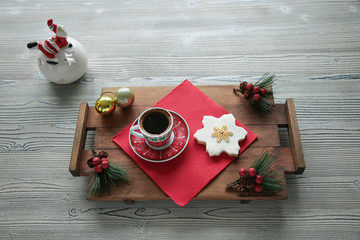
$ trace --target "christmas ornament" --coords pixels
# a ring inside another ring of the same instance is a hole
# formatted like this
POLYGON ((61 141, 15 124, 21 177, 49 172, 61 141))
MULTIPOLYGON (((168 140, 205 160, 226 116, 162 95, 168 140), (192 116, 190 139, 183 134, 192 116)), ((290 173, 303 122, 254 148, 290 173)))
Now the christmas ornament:
POLYGON ((101 165, 97 165, 98 166, 95 166, 94 170, 96 171, 94 172, 100 173, 104 170, 103 169, 101 165))
POLYGON ((253 89, 253 84, 249 83, 246 85, 246 90, 248 91, 252 91, 253 89))
POLYGON ((94 168, 95 173, 89 183, 89 195, 92 197, 99 195, 107 194, 111 194, 111 185, 116 186, 121 186, 125 184, 129 183, 128 175, 121 167, 115 164, 110 163, 107 159, 108 153, 102 151, 97 154, 93 149, 93 158, 88 159, 87 163, 90 168, 94 168))
POLYGON ((278 192, 282 190, 282 180, 277 178, 277 173, 269 169, 274 162, 274 159, 267 150, 262 156, 254 161, 249 169, 241 168, 239 172, 240 178, 231 183, 226 185, 227 190, 234 190, 239 192, 240 196, 247 196, 252 188, 256 192, 268 191, 269 192, 278 192))
POLYGON ((272 93, 270 89, 275 80, 275 75, 270 75, 266 72, 255 84, 244 82, 240 83, 239 89, 234 89, 232 90, 236 93, 240 93, 239 92, 243 95, 245 99, 249 100, 260 112, 264 113, 268 113, 272 111, 273 111, 273 104, 266 99, 269 98, 272 93))
POLYGON ((245 168, 241 168, 239 171, 239 175, 242 176, 248 175, 247 174, 247 170, 245 168))
POLYGON ((92 161, 93 161, 93 163, 95 166, 100 164, 101 162, 100 158, 98 157, 94 157, 92 161))
POLYGON ((106 160, 108 159, 103 159, 102 163, 101 161, 101 166, 103 169, 107 169, 109 166, 110 165, 108 161, 106 160))
POLYGON ((63 25, 55 24, 51 18, 47 22, 48 26, 56 35, 41 42, 31 42, 27 44, 27 47, 32 50, 39 50, 38 59, 38 67, 41 72, 49 81, 60 84, 68 84, 78 80, 83 76, 86 70, 88 62, 86 51, 81 44, 74 39, 67 36, 67 33, 63 25))
POLYGON ((261 91, 261 89, 257 86, 253 88, 253 93, 256 94, 260 93, 261 91))
POLYGON ((261 192, 263 189, 262 185, 258 184, 255 184, 254 186, 254 190, 257 192, 261 192))
POLYGON ((103 116, 106 116, 111 114, 115 111, 116 105, 118 105, 123 108, 127 108, 131 106, 135 100, 135 96, 133 92, 130 88, 119 88, 116 92, 106 91, 101 94, 100 98, 97 99, 95 106, 96 111, 103 116), (107 96, 103 96, 103 95, 108 93, 113 94, 114 98, 107 96))
POLYGON ((261 98, 260 94, 254 94, 253 97, 253 101, 255 102, 259 102, 261 98))
POLYGON ((248 172, 249 176, 254 177, 255 176, 257 172, 255 168, 249 168, 248 172))
POLYGON ((102 93, 104 94, 101 94, 100 98, 98 98, 95 104, 95 108, 97 112, 103 116, 105 116, 109 115, 113 113, 116 107, 114 100, 114 99, 108 96, 101 96, 106 93, 102 93))
POLYGON ((116 103, 117 104, 121 107, 123 108, 127 108, 131 106, 133 103, 135 99, 135 97, 134 93, 130 88, 122 87, 123 88, 119 88, 114 94, 114 99, 116 103))
POLYGON ((260 175, 256 175, 255 181, 257 184, 261 184, 263 181, 263 177, 260 175))

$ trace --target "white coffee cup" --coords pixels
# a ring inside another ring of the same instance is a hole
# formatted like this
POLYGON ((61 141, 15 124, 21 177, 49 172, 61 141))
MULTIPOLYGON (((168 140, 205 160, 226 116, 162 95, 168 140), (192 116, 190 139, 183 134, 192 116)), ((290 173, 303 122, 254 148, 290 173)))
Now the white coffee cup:
POLYGON ((173 118, 170 112, 163 108, 153 107, 155 108, 150 108, 144 111, 137 120, 137 124, 130 128, 130 134, 140 138, 143 138, 149 147, 155 150, 163 150, 171 145, 174 139, 173 126, 173 118))

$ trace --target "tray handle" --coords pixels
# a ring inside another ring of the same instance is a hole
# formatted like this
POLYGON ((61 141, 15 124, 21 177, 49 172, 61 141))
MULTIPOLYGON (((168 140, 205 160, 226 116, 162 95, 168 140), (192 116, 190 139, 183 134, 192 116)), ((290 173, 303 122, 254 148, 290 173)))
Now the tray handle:
POLYGON ((86 124, 89 108, 87 103, 85 102, 81 102, 78 117, 75 135, 73 145, 69 168, 70 173, 74 176, 80 176, 79 172, 80 156, 81 153, 85 146, 86 137, 87 133, 86 124))
POLYGON ((306 166, 303 151, 302 144, 299 131, 298 121, 297 120, 294 99, 290 98, 288 98, 285 103, 288 121, 288 126, 289 138, 295 162, 295 174, 302 174, 304 171, 306 166))

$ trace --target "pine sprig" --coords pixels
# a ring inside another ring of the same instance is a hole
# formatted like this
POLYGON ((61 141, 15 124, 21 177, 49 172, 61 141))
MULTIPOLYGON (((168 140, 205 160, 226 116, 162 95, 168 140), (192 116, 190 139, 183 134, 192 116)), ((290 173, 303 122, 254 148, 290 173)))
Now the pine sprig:
POLYGON ((271 166, 275 161, 274 157, 267 151, 262 154, 262 156, 254 161, 251 165, 249 169, 241 168, 239 171, 240 178, 231 183, 226 185, 226 189, 231 190, 235 190, 239 192, 240 196, 248 196, 251 189, 252 189, 256 192, 266 191, 271 192, 277 192, 282 191, 283 187, 283 180, 278 178, 277 172, 271 170, 271 166))
POLYGON ((273 92, 271 88, 275 81, 276 75, 268 73, 266 73, 254 84, 244 82, 240 83, 239 89, 232 89, 236 93, 241 93, 244 97, 246 99, 256 108, 262 113, 269 113, 273 111, 274 104, 267 100, 272 96, 273 92))
POLYGON ((255 168, 256 169, 258 174, 263 175, 264 173, 264 172, 268 171, 270 166, 273 164, 274 160, 274 159, 268 151, 265 151, 262 156, 254 161, 251 165, 251 168, 255 168))
MULTIPOLYGON (((258 109, 261 111, 259 112, 265 113, 272 112, 273 110, 273 104, 270 102, 264 97, 263 97, 257 102, 256 102, 252 100, 251 101, 254 106, 258 109)), ((268 97, 268 95, 265 96, 268 97)))
POLYGON ((263 188, 263 190, 273 192, 278 192, 282 190, 282 185, 283 181, 281 179, 277 178, 277 173, 274 171, 270 169, 273 164, 275 161, 274 157, 267 151, 265 152, 264 152, 262 156, 254 161, 251 165, 251 167, 256 169, 257 170, 257 174, 261 175, 264 179, 262 184, 263 188))
POLYGON ((105 194, 111 194, 111 185, 114 186, 120 186, 120 187, 130 182, 126 171, 124 170, 119 166, 115 164, 109 163, 109 167, 105 170, 100 173, 95 172, 92 178, 89 183, 89 195, 92 197, 97 196, 101 196, 105 194))
POLYGON ((274 79, 275 81, 276 75, 274 74, 270 75, 270 73, 265 73, 254 85, 254 86, 258 86, 259 88, 263 88, 267 89, 274 84, 274 79))
POLYGON ((262 184, 264 190, 267 191, 274 192, 278 192, 282 191, 282 185, 283 181, 281 179, 275 178, 264 178, 264 180, 262 184))

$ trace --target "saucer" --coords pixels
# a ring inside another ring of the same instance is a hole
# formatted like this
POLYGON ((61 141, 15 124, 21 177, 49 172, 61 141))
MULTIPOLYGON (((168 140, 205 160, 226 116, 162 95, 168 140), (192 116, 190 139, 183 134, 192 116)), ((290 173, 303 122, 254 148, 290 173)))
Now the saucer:
MULTIPOLYGON (((151 162, 165 162, 173 159, 177 157, 186 147, 188 143, 190 135, 190 131, 188 125, 183 117, 177 113, 172 111, 168 111, 172 114, 173 120, 173 126, 174 140, 170 146, 162 150, 157 150, 150 148, 144 139, 135 136, 129 133, 129 142, 132 149, 136 154, 136 155, 145 160, 151 162)), ((138 119, 131 125, 133 126, 137 123, 138 119)))

